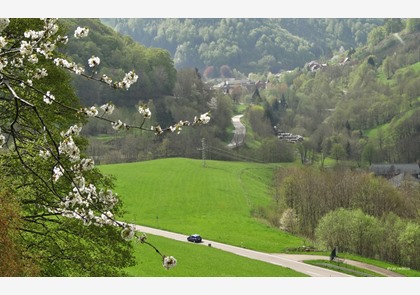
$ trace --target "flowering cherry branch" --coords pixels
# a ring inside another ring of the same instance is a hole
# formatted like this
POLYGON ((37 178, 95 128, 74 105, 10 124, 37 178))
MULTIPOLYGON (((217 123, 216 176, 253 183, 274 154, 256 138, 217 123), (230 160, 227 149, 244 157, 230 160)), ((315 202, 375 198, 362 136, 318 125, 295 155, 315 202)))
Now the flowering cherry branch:
MULTIPOLYGON (((133 71, 127 72, 121 81, 114 81, 106 75, 98 76, 96 69, 101 63, 100 57, 92 56, 88 61, 89 67, 93 69, 92 74, 88 75, 83 67, 61 57, 55 50, 58 46, 67 44, 69 38, 58 34, 58 19, 42 19, 43 30, 26 30, 22 36, 8 35, 1 35, 10 22, 8 19, 0 19, 0 95, 0 128, 0 148, 11 154, 15 154, 22 166, 36 178, 49 193, 56 197, 56 201, 46 200, 41 204, 47 214, 58 214, 65 217, 79 219, 86 225, 104 226, 109 225, 121 227, 121 237, 125 240, 136 240, 152 247, 162 258, 163 266, 168 269, 176 265, 176 258, 161 254, 156 247, 146 241, 146 235, 139 233, 132 227, 115 219, 113 211, 118 202, 118 195, 106 188, 98 188, 88 177, 95 167, 94 160, 83 157, 77 143, 82 129, 81 124, 74 124, 64 131, 56 132, 54 124, 43 118, 40 109, 49 110, 53 113, 65 110, 76 115, 81 115, 107 121, 117 131, 132 129, 138 129, 150 131, 158 135, 168 132, 180 133, 183 127, 204 125, 210 121, 210 112, 197 116, 191 121, 182 120, 170 126, 163 128, 159 125, 145 128, 145 122, 153 116, 147 105, 139 105, 138 111, 143 120, 140 125, 132 125, 119 120, 112 120, 107 117, 114 112, 115 106, 112 102, 104 104, 99 107, 93 106, 79 108, 66 104, 65 100, 56 95, 50 90, 45 91, 37 86, 49 73, 45 68, 37 66, 42 60, 80 76, 105 84, 115 89, 128 89, 138 80, 138 75, 133 71), (44 170, 36 166, 35 162, 43 164, 44 170)), ((90 29, 78 26, 73 35, 75 39, 87 37, 90 29)))

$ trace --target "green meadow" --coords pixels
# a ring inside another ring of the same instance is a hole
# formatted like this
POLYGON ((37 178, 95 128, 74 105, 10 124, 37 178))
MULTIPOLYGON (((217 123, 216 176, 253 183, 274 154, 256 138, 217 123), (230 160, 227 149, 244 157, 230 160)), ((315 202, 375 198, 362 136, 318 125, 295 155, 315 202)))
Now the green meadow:
MULTIPOLYGON (((271 196, 269 186, 275 166, 251 163, 213 161, 207 160, 204 167, 201 160, 178 158, 165 159, 123 164, 103 165, 99 167, 105 174, 115 176, 115 191, 120 195, 125 213, 118 219, 131 223, 163 229, 187 235, 198 233, 206 240, 212 240, 251 249, 269 252, 282 252, 285 248, 302 246, 305 242, 301 239, 269 226, 262 221, 252 217, 251 210, 271 203, 271 196)), ((263 262, 246 258, 216 249, 190 243, 176 241, 148 234, 148 241, 159 248, 162 254, 175 256, 178 261, 177 267, 168 271, 162 267, 159 255, 150 247, 143 244, 135 243, 136 266, 127 269, 130 276, 141 277, 284 277, 297 277, 305 275, 289 269, 263 262)))
POLYGON ((305 277, 306 275, 293 270, 257 260, 251 259, 203 245, 177 241, 153 235, 148 235, 148 241, 154 245, 156 245, 163 254, 174 256, 177 260, 177 266, 169 270, 162 267, 160 257, 152 248, 143 244, 135 243, 135 253, 137 265, 126 269, 129 275, 135 277, 305 277))
POLYGON ((301 246, 305 244, 304 240, 279 230, 268 225, 264 222, 253 217, 251 212, 257 208, 271 204, 271 195, 269 185, 272 180, 274 165, 238 162, 206 161, 204 167, 201 160, 178 158, 171 158, 141 162, 99 166, 101 170, 106 174, 115 176, 116 191, 121 197, 125 211, 124 216, 118 217, 123 221, 162 229, 188 235, 197 233, 206 239, 266 252, 281 252, 288 248, 301 246))

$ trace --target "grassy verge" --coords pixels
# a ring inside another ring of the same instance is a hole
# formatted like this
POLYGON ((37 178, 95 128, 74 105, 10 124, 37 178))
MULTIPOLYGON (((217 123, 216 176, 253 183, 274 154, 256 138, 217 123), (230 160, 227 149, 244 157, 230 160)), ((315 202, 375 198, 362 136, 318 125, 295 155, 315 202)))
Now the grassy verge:
POLYGON ((383 277, 383 275, 361 268, 342 262, 334 262, 323 260, 306 260, 305 263, 321 267, 348 274, 357 277, 383 277))
MULTIPOLYGON (((414 270, 407 267, 401 266, 394 264, 378 260, 347 253, 340 253, 340 257, 348 260, 352 260, 365 263, 385 269, 398 273, 407 277, 420 277, 420 271, 414 270)), ((298 252, 294 251, 288 253, 293 254, 299 254, 312 255, 329 256, 331 252, 298 252)))

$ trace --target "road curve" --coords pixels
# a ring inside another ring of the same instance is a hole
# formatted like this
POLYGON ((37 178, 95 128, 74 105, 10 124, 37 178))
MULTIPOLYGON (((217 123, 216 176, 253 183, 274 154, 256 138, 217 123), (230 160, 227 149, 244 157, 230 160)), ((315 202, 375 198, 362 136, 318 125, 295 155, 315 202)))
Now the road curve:
POLYGON ((233 139, 232 139, 231 143, 228 144, 228 147, 232 148, 237 147, 242 145, 244 141, 246 130, 245 126, 241 123, 240 118, 244 116, 242 114, 240 115, 235 116, 232 118, 232 122, 235 128, 234 133, 233 139))
MULTIPOLYGON (((306 264, 299 260, 300 256, 296 258, 292 255, 273 254, 256 251, 208 240, 202 241, 204 242, 196 245, 208 246, 210 244, 212 248, 215 248, 249 258, 263 261, 269 263, 292 269, 298 272, 300 272, 312 277, 351 277, 350 275, 306 264)), ((171 232, 152 228, 138 225, 130 224, 138 231, 164 237, 188 243, 186 235, 171 232)))

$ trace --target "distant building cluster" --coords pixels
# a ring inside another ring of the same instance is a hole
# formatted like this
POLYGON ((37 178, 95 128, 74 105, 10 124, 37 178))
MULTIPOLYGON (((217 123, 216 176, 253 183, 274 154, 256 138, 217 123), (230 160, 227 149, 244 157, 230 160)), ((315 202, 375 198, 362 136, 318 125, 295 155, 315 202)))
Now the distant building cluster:
POLYGON ((314 72, 322 68, 327 66, 327 64, 325 63, 322 64, 317 62, 318 61, 312 61, 308 63, 305 66, 308 71, 314 72))
POLYGON ((304 140, 304 138, 300 135, 296 135, 291 133, 280 131, 277 133, 277 137, 281 140, 291 143, 303 142, 304 140))

